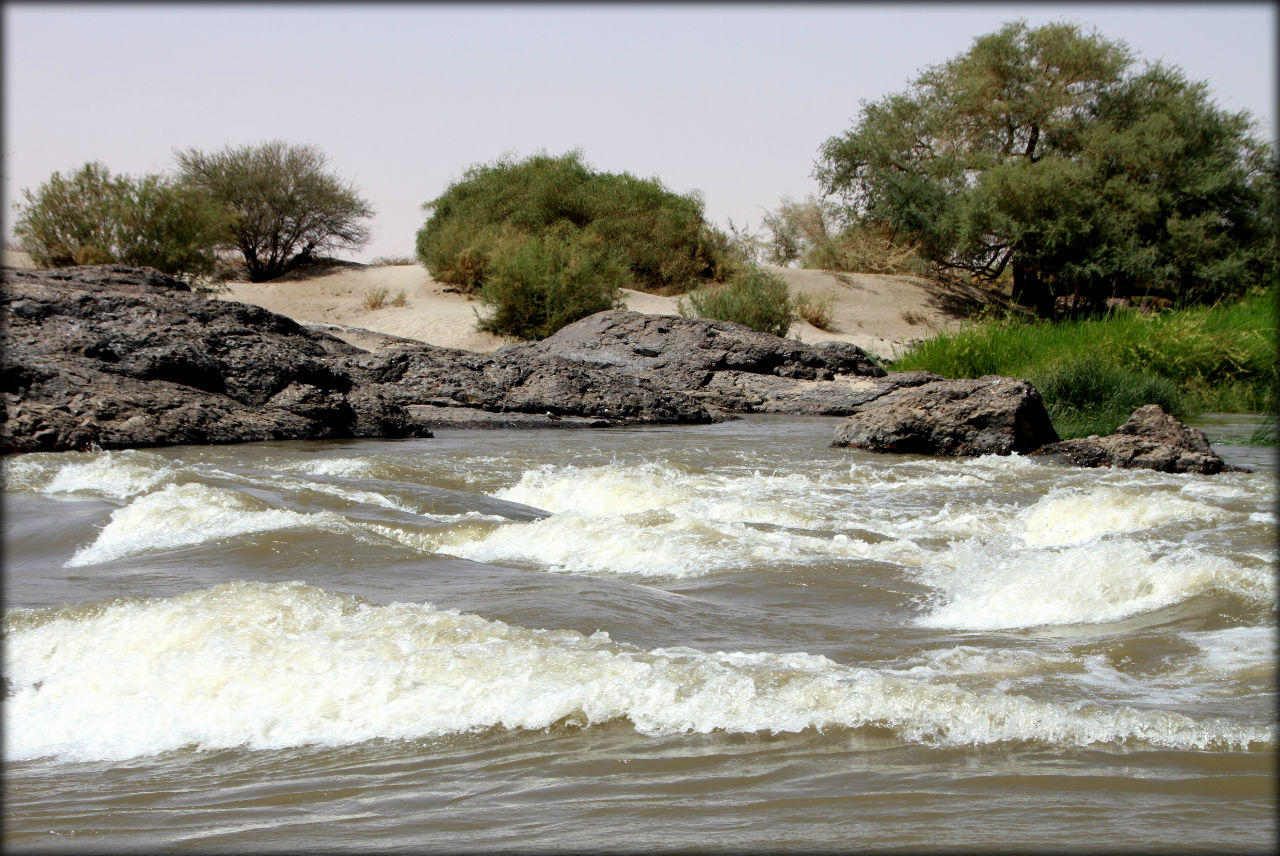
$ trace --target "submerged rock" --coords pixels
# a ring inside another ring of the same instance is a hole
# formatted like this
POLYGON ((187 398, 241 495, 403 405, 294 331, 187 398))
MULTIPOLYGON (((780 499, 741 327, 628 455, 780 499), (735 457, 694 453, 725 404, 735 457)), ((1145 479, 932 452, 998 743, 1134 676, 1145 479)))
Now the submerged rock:
POLYGON ((860 405, 835 432, 832 445, 873 451, 952 456, 970 456, 1029 452, 1058 439, 1038 391, 1028 381, 998 376, 987 376, 974 380, 932 380, 895 390, 860 405))
POLYGON ((1213 474, 1225 471, 1239 471, 1213 452, 1203 432, 1183 424, 1155 403, 1138 408, 1112 435, 1102 437, 1095 435, 1048 444, 1037 450, 1036 455, 1052 456, 1076 466, 1152 469, 1163 472, 1213 474))

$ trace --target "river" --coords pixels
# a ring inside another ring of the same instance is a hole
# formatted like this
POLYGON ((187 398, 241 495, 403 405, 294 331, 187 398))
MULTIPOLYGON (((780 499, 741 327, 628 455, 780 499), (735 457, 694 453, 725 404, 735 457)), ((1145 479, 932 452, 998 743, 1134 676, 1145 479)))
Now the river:
POLYGON ((1019 456, 945 460, 831 449, 836 419, 755 416, 711 426, 486 432, 439 431, 435 439, 273 443, 21 456, 5 460, 4 841, 6 851, 494 851, 1134 849, 1272 850, 1276 845, 1276 449, 1224 446, 1224 455, 1257 471, 1206 476, 1066 468, 1019 456))

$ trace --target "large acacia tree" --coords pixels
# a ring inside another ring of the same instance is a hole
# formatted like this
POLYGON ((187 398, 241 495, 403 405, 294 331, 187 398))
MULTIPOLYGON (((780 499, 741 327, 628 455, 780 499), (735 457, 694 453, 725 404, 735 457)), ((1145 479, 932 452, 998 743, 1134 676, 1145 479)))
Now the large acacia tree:
POLYGON ((1252 136, 1249 114, 1225 112, 1213 103, 1204 84, 1188 81, 1175 67, 1137 64, 1125 45, 1062 22, 1034 28, 1017 21, 975 40, 969 52, 926 70, 904 91, 864 105, 853 129, 824 142, 815 173, 825 194, 841 201, 850 220, 887 225, 920 242, 922 251, 940 267, 992 280, 1011 270, 1015 300, 1047 311, 1056 295, 1108 296, 1153 293, 1187 303, 1238 293, 1251 281, 1275 275, 1274 149, 1252 136))
POLYGON ((364 222, 375 213, 353 186, 325 169, 327 157, 314 146, 287 144, 278 140, 255 145, 230 147, 208 154, 192 148, 175 152, 183 181, 208 193, 223 209, 226 215, 222 246, 241 252, 251 281, 258 282, 276 278, 323 253, 344 249, 359 249, 369 241, 370 233, 364 222))

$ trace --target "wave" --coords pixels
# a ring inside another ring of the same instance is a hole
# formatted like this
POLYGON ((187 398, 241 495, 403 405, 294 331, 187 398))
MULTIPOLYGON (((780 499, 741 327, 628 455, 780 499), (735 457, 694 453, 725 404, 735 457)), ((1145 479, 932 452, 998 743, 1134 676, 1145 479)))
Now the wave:
POLYGON ((684 647, 644 649, 614 642, 607 634, 525 628, 423 603, 378 604, 300 583, 235 582, 170 598, 133 598, 45 610, 15 609, 6 612, 5 673, 10 683, 3 707, 6 759, 120 759, 173 751, 353 744, 375 739, 418 740, 495 728, 519 730, 590 726, 624 719, 645 735, 721 732, 796 732, 808 729, 890 729, 902 742, 960 747, 1026 741, 1057 746, 1116 745, 1208 749, 1275 745, 1275 728, 1128 705, 1040 700, 990 687, 970 689, 940 669, 847 666, 809 653, 709 652, 684 647))

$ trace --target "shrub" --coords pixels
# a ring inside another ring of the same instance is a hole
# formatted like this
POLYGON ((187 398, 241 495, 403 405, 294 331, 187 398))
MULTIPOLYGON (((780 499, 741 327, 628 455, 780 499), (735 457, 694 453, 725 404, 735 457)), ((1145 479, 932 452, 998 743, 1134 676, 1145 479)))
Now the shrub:
POLYGON ((376 311, 384 307, 387 303, 387 299, 389 292, 387 288, 379 286, 370 289, 366 291, 363 301, 363 306, 366 311, 376 311))
POLYGON ((115 176, 101 163, 89 163, 66 178, 56 172, 34 192, 23 189, 24 203, 19 204, 14 229, 35 264, 42 267, 111 263, 153 267, 167 274, 193 278, 213 273, 215 262, 214 248, 220 223, 219 211, 196 189, 152 174, 136 179, 124 175, 115 176))
POLYGON ((930 273, 930 265, 919 253, 917 243, 898 237, 887 225, 852 223, 834 235, 814 244, 802 259, 804 267, 817 269, 893 275, 926 275, 930 273))
POLYGON ((480 302, 487 310, 479 319, 478 329, 500 335, 524 339, 546 338, 565 325, 597 312, 621 307, 620 288, 628 279, 627 268, 598 239, 565 229, 547 234, 508 238, 493 247, 485 280, 480 292, 480 302))
POLYGON ((288 145, 280 140, 252 146, 229 147, 209 155, 193 148, 175 152, 184 181, 204 191, 228 213, 220 245, 238 250, 244 257, 251 282, 260 282, 280 277, 328 251, 363 248, 370 236, 364 221, 375 213, 351 185, 325 170, 326 156, 313 146, 288 145))
POLYGON ((703 317, 740 323, 757 330, 782 337, 786 336, 795 317, 794 305, 784 279, 777 274, 757 266, 746 266, 726 283, 700 288, 690 293, 679 301, 679 310, 685 317, 703 317))
POLYGON ((820 295, 812 295, 805 293, 797 293, 794 297, 795 312, 797 316, 820 330, 830 330, 832 321, 832 309, 835 295, 828 291, 820 295))
POLYGON ((424 206, 429 216, 417 235, 416 255, 434 278, 468 292, 481 291, 491 273, 494 254, 498 246, 514 239, 580 233, 582 243, 604 242, 625 272, 628 286, 655 293, 679 293, 696 284, 727 276, 734 268, 729 239, 704 222, 702 201, 695 195, 671 193, 657 179, 640 179, 631 175, 596 172, 584 163, 579 151, 556 157, 539 154, 518 162, 508 159, 471 167, 441 195, 424 206))

